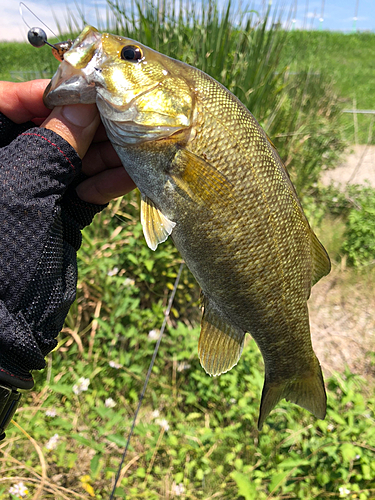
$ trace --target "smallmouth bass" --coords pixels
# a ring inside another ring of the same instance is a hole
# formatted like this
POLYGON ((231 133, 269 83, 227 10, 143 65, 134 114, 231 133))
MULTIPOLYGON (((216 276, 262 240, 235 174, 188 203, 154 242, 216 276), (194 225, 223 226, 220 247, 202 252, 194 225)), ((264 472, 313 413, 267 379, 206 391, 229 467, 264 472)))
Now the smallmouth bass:
POLYGON ((325 418, 326 396, 320 364, 312 349, 307 304, 312 286, 331 270, 328 255, 309 226, 293 186, 277 152, 253 116, 239 100, 224 87, 202 71, 156 52, 133 40, 100 32, 88 25, 68 51, 45 92, 44 101, 48 107, 78 103, 96 103, 108 136, 127 171, 141 192, 141 221, 147 243, 153 250, 170 235, 202 290, 203 311, 198 352, 201 363, 206 372, 215 376, 230 370, 239 361, 247 332, 252 335, 260 349, 265 363, 265 377, 258 424, 259 430, 274 406, 284 398, 303 407, 319 418, 325 418))

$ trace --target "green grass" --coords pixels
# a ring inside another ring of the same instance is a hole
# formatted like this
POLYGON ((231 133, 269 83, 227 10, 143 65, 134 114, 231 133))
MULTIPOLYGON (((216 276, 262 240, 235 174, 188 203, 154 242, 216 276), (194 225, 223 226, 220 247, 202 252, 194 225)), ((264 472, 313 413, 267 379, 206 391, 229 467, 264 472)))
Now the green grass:
POLYGON ((51 50, 48 46, 44 46, 38 49, 27 43, 15 42, 0 42, 0 80, 11 81, 24 81, 37 78, 50 78, 56 70, 59 63, 53 56, 51 50))
MULTIPOLYGON (((287 71, 293 60, 293 54, 282 55, 288 47, 289 33, 277 26, 278 12, 273 10, 260 22, 254 13, 248 12, 245 24, 242 14, 229 6, 222 11, 211 1, 203 10, 203 18, 198 4, 190 3, 189 17, 177 10, 174 15, 167 14, 162 2, 156 10, 147 3, 125 7, 120 3, 111 4, 112 13, 116 20, 109 29, 144 43, 165 54, 191 64, 208 73, 234 93, 250 110, 272 139, 292 178, 299 194, 304 196, 318 179, 321 169, 335 166, 345 146, 340 128, 340 105, 330 81, 325 75, 315 75, 301 69, 296 76, 287 71), (243 24, 243 29, 238 29, 239 22, 243 24), (267 29, 270 23, 276 28, 267 29)), ((16 45, 19 63, 13 62, 13 68, 49 70, 55 63, 49 49, 28 47, 28 57, 16 45), (46 53, 45 61, 32 57, 33 50, 39 58, 46 53)), ((10 74, 12 59, 8 47, 8 58, 4 60, 2 71, 10 74)), ((76 29, 77 23, 72 22, 72 29, 76 29)))
MULTIPOLYGON (((291 60, 290 69, 293 72, 306 70, 328 74, 333 78, 334 86, 346 109, 370 109, 375 110, 375 33, 365 33, 345 34, 337 32, 319 31, 293 31, 289 33, 287 43, 282 54, 282 64, 288 64, 291 60)), ((372 116, 358 115, 358 133, 357 137, 358 143, 366 143, 372 116)), ((345 136, 351 143, 355 142, 354 122, 352 113, 342 116, 342 122, 345 126, 345 136)), ((375 143, 375 132, 371 143, 375 143)))

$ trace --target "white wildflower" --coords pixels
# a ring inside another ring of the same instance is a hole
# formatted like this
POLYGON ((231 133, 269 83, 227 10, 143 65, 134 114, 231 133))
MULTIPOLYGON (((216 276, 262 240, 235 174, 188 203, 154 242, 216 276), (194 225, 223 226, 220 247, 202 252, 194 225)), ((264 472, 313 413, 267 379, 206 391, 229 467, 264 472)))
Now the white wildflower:
POLYGON ((57 416, 57 412, 56 412, 55 408, 53 408, 49 410, 46 410, 45 415, 49 417, 53 417, 52 418, 57 416))
POLYGON ((112 408, 116 406, 116 402, 111 398, 107 398, 105 401, 105 407, 110 408, 112 408))
POLYGON ((159 334, 160 334, 158 330, 152 329, 154 330, 149 331, 148 336, 149 340, 155 341, 153 340, 158 340, 159 336, 159 334))
POLYGON ((174 481, 172 485, 171 492, 176 496, 180 496, 184 494, 185 490, 185 488, 183 484, 182 483, 176 484, 174 481))
POLYGON ((124 285, 127 286, 133 286, 135 285, 135 281, 134 279, 126 278, 124 281, 124 285))
POLYGON ((22 498, 26 496, 29 492, 27 487, 25 486, 23 482, 20 482, 15 484, 9 489, 9 493, 18 497, 18 498, 22 498))
POLYGON ((118 369, 122 368, 122 365, 116 362, 111 360, 110 362, 109 360, 109 366, 113 368, 118 369))
POLYGON ((181 372, 190 368, 192 366, 189 363, 185 362, 180 362, 177 367, 177 371, 180 372, 181 372))
POLYGON ((58 434, 54 434, 49 440, 46 444, 45 447, 47 450, 52 450, 56 449, 59 438, 60 439, 58 434))
POLYGON ((232 404, 232 405, 237 403, 237 400, 234 398, 230 398, 229 402, 232 404))
POLYGON ((163 431, 168 431, 170 427, 169 426, 168 421, 165 419, 157 419, 156 422, 161 427, 165 430, 163 431))
POLYGON ((361 457, 358 453, 355 457, 356 460, 359 460, 361 457))
POLYGON ((160 415, 160 414, 159 410, 154 410, 152 413, 152 418, 154 418, 154 419, 159 417, 160 415))
POLYGON ((26 497, 29 492, 27 488, 24 484, 23 482, 20 482, 15 484, 9 489, 9 493, 19 498, 23 498, 26 497))
POLYGON ((350 494, 350 490, 344 487, 340 487, 339 490, 340 497, 345 497, 350 494))
POLYGON ((74 394, 78 395, 82 393, 81 392, 87 391, 89 386, 90 382, 89 378, 80 377, 78 381, 78 383, 73 385, 73 390, 74 394))
POLYGON ((114 276, 119 272, 119 268, 118 267, 114 267, 112 270, 108 271, 107 275, 110 276, 114 276))
POLYGON ((332 424, 330 422, 327 426, 327 430, 328 432, 332 432, 335 428, 336 427, 332 424))
POLYGON ((332 202, 337 202, 338 200, 338 198, 337 197, 333 197, 332 200, 332 202))

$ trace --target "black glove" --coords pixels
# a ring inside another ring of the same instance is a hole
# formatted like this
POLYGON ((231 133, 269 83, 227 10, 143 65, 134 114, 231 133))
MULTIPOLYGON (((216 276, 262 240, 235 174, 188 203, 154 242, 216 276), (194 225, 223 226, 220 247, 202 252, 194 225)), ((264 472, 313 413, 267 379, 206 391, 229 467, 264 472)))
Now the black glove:
POLYGON ((94 215, 107 205, 95 205, 81 201, 76 194, 75 187, 82 179, 80 158, 69 144, 54 132, 41 128, 35 128, 32 123, 16 125, 0 113, 0 198, 0 385, 10 386, 14 388, 29 389, 33 387, 33 379, 29 371, 42 369, 45 365, 44 356, 57 345, 56 338, 62 327, 70 306, 75 299, 77 276, 76 253, 81 243, 81 229, 90 223, 94 215))

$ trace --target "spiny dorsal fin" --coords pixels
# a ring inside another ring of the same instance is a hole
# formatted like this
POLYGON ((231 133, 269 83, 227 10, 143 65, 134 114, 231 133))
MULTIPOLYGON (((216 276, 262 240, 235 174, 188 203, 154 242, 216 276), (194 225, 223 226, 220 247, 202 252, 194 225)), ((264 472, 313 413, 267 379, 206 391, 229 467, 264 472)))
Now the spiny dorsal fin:
POLYGON ((216 376, 226 372, 236 365, 242 353, 244 342, 245 332, 223 320, 208 301, 204 299, 205 305, 201 325, 201 332, 198 347, 198 352, 201 364, 205 371, 212 376, 216 376))
POLYGON ((176 224, 175 222, 171 221, 165 216, 162 213, 147 196, 142 195, 141 204, 141 222, 144 234, 147 244, 152 250, 156 250, 158 244, 165 241, 171 233, 176 224))
POLYGON ((197 203, 203 203, 208 207, 213 204, 222 203, 230 200, 233 195, 234 190, 232 185, 226 177, 216 168, 204 159, 185 149, 181 149, 176 155, 173 163, 173 167, 170 174, 176 185, 197 203))
POLYGON ((325 249, 318 239, 314 233, 310 228, 311 234, 311 248, 313 269, 312 270, 312 281, 311 286, 315 285, 321 278, 329 274, 331 267, 330 259, 325 249))
POLYGON ((264 422, 271 411, 281 399, 285 398, 286 400, 296 404, 309 411, 315 416, 320 419, 324 419, 326 414, 326 395, 322 373, 318 360, 315 357, 315 364, 314 371, 309 375, 303 378, 298 378, 290 379, 280 383, 270 381, 266 374, 262 395, 258 425, 258 430, 262 429, 264 422))

